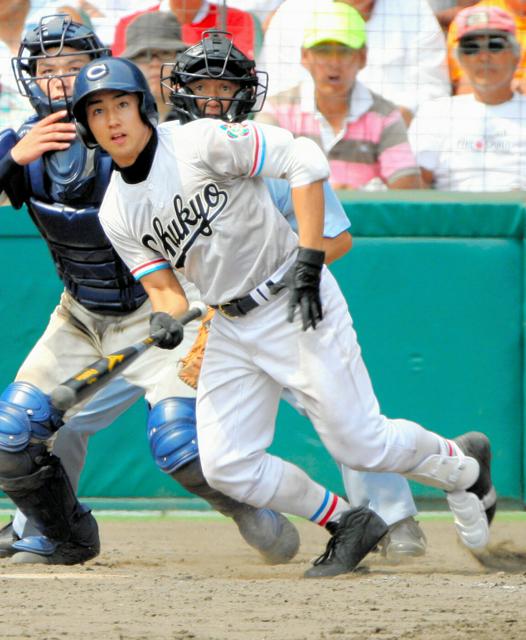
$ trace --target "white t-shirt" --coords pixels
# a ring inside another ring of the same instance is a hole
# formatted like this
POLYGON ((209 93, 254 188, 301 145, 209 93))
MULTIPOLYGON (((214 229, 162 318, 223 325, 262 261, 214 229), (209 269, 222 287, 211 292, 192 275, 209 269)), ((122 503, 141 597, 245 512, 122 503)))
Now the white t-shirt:
POLYGON ((139 184, 126 184, 120 173, 114 172, 100 210, 101 223, 110 240, 137 279, 161 268, 182 269, 184 276, 195 284, 207 304, 220 304, 245 295, 267 279, 292 257, 297 246, 297 236, 273 204, 263 177, 284 177, 294 187, 327 178, 330 171, 325 156, 315 143, 304 138, 294 139, 289 132, 279 128, 247 122, 229 125, 208 118, 180 126, 174 121, 158 126, 158 145, 148 178, 139 184))
POLYGON ((410 126, 409 139, 420 166, 434 173, 436 189, 455 191, 501 191, 526 189, 526 96, 515 94, 512 99, 502 104, 493 106, 480 103, 471 93, 432 101, 420 108, 410 126))

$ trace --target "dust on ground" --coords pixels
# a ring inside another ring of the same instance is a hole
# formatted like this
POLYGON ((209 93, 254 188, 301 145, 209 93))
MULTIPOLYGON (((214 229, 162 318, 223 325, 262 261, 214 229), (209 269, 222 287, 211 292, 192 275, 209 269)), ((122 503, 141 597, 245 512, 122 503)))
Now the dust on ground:
MULTIPOLYGON (((306 580, 301 575, 324 549, 328 533, 308 522, 296 521, 303 541, 299 554, 289 565, 267 566, 241 539, 234 525, 225 520, 182 520, 165 518, 153 521, 101 521, 102 553, 98 558, 82 566, 60 567, 10 564, 9 560, 0 560, 0 640, 282 640, 501 640, 524 640, 526 636, 526 570, 508 565, 506 571, 484 567, 457 541, 451 520, 426 520, 421 524, 428 538, 427 556, 402 565, 389 565, 377 554, 370 554, 360 570, 352 574, 324 580, 306 580)), ((525 522, 497 520, 493 526, 493 541, 524 543, 525 522)))

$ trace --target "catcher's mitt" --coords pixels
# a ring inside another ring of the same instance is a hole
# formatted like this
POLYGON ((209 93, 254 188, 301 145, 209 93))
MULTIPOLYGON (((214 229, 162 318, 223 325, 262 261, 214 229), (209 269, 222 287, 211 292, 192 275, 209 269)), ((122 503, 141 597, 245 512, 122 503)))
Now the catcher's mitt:
POLYGON ((181 359, 181 366, 178 374, 181 380, 186 384, 195 389, 197 388, 198 381, 209 331, 210 322, 215 312, 213 308, 209 308, 207 313, 202 321, 195 341, 188 353, 185 357, 181 359))

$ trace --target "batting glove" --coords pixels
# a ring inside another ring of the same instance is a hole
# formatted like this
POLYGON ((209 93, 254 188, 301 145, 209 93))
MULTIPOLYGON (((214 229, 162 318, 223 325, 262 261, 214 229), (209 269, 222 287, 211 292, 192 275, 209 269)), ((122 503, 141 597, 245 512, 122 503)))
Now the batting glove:
POLYGON ((157 339, 157 346, 163 349, 173 349, 179 345, 182 341, 184 336, 184 327, 179 321, 167 313, 163 312, 153 312, 150 317, 150 331, 151 335, 162 335, 163 330, 165 335, 159 339, 157 339))
POLYGON ((320 287, 321 273, 325 258, 325 252, 308 248, 299 247, 297 258, 295 263, 284 276, 282 281, 273 287, 274 293, 285 287, 289 289, 290 295, 288 307, 288 321, 293 323, 296 309, 299 305, 301 315, 303 332, 311 326, 314 330, 323 317, 322 306, 320 296, 320 287))

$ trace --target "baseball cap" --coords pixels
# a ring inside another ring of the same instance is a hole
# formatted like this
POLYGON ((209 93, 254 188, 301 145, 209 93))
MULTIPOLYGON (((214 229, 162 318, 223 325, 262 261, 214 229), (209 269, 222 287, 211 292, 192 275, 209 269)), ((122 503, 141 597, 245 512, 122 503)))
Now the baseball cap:
POLYGON ((311 48, 323 42, 334 41, 354 49, 361 49, 366 44, 366 26, 364 20, 357 10, 347 4, 340 2, 322 2, 314 5, 312 12, 307 16, 304 33, 303 48, 311 48))
POLYGON ((454 21, 457 30, 456 39, 459 40, 467 35, 504 34, 515 36, 516 32, 516 25, 513 16, 501 8, 494 6, 479 6, 475 5, 459 12, 454 21))
POLYGON ((126 48, 122 55, 125 58, 133 58, 148 49, 167 50, 177 51, 186 49, 187 45, 181 40, 181 27, 175 16, 171 13, 156 11, 143 13, 133 20, 128 26, 126 30, 126 48))

